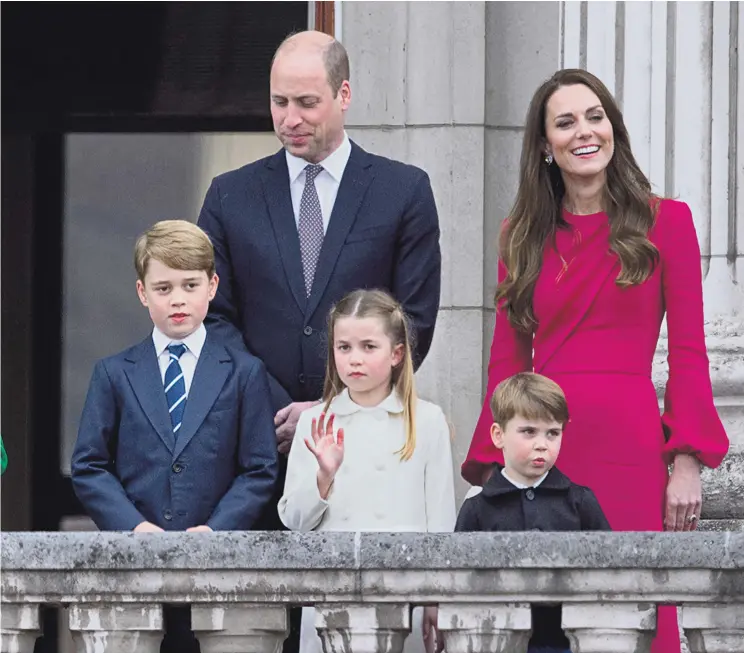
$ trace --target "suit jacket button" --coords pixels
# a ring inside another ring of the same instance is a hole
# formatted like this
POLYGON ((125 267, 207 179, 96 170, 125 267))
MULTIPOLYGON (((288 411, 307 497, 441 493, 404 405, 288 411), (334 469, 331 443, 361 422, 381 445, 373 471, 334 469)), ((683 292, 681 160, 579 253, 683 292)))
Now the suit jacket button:
POLYGON ((313 331, 312 327, 308 326, 306 326, 303 331, 304 335, 307 336, 308 336, 312 335, 313 331))
POLYGON ((300 384, 304 384, 305 382, 305 375, 301 373, 301 374, 298 375, 298 380, 300 384))
POLYGON ((175 473, 179 473, 183 470, 183 466, 181 464, 177 463, 175 463, 172 467, 172 471, 175 473))
POLYGON ((163 516, 165 520, 170 521, 172 520, 172 514, 170 510, 165 510, 163 514, 163 516))
POLYGON ((531 488, 526 491, 526 498, 531 501, 535 498, 535 494, 533 488, 532 490, 531 488))

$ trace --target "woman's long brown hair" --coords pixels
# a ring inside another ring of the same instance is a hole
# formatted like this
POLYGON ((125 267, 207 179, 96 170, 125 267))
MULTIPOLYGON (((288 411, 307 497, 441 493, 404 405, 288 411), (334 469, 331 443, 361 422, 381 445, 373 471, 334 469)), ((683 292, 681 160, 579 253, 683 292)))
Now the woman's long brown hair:
POLYGON ((352 291, 336 304, 330 312, 328 328, 328 352, 323 397, 325 403, 324 412, 328 411, 332 399, 342 392, 346 387, 340 377, 335 363, 334 350, 334 328, 338 319, 348 317, 366 318, 371 317, 379 318, 383 323, 393 348, 403 344, 403 359, 392 371, 392 386, 403 404, 403 417, 405 425, 406 439, 404 446, 398 452, 402 461, 408 460, 413 454, 416 445, 415 412, 416 397, 412 356, 412 331, 408 320, 400 304, 389 293, 379 290, 362 290, 352 291))
POLYGON ((554 163, 549 165, 544 161, 546 106, 551 96, 562 86, 583 84, 596 94, 613 128, 614 152, 607 167, 603 203, 610 225, 609 248, 619 257, 621 268, 615 283, 623 288, 641 283, 649 277, 658 262, 658 251, 648 238, 648 232, 654 222, 658 198, 653 195, 650 183, 637 164, 631 150, 629 135, 621 113, 611 94, 601 81, 589 72, 578 69, 565 69, 557 72, 537 89, 529 106, 521 156, 519 182, 516 200, 502 231, 499 246, 499 253, 508 273, 496 289, 495 300, 497 308, 502 300, 511 324, 521 331, 531 332, 536 324, 533 308, 534 288, 540 272, 545 245, 554 240, 557 229, 569 227, 561 215, 565 189, 559 166, 554 163))

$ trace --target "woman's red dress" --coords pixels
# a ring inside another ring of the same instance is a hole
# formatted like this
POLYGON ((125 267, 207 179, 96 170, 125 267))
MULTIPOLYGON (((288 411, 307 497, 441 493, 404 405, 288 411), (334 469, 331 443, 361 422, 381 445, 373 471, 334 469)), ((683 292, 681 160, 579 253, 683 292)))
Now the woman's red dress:
MULTIPOLYGON (((700 251, 689 206, 679 201, 662 200, 649 238, 659 250, 660 260, 653 274, 642 284, 623 289, 614 283, 620 270, 619 258, 609 250, 609 224, 605 213, 581 216, 563 213, 571 228, 558 230, 555 247, 547 244, 533 302, 537 325, 533 337, 513 329, 504 310, 498 310, 490 357, 487 397, 461 472, 466 480, 480 486, 484 470, 493 462, 503 462, 489 435, 492 418, 488 402, 497 384, 512 374, 533 369, 557 382, 566 394, 570 416, 557 465, 572 481, 592 488, 615 531, 662 531, 668 463, 676 452, 694 453, 705 466, 718 467, 728 450, 728 439, 714 406, 705 341, 700 251), (661 417, 651 373, 654 354, 665 311, 668 326, 669 374, 661 417)), ((678 653, 680 649, 674 607, 661 607, 654 653, 678 653)), ((505 267, 499 263, 499 282, 505 277, 505 267)))

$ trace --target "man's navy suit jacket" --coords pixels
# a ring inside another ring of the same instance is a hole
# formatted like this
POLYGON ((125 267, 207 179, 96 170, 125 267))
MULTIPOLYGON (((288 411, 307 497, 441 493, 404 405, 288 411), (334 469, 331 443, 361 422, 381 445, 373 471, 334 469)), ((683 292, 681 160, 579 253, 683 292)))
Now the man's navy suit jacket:
POLYGON ((100 530, 130 530, 144 520, 168 530, 180 530, 205 523, 214 530, 250 530, 273 494, 277 480, 277 451, 267 376, 262 362, 243 351, 235 351, 221 344, 208 332, 190 387, 182 425, 176 437, 173 432, 154 345, 151 337, 119 354, 99 361, 95 366, 82 416, 72 460, 72 481, 76 494, 100 530))
POLYGON ((352 142, 352 150, 341 181, 320 254, 310 296, 306 296, 297 225, 293 211, 285 150, 215 178, 209 188, 198 222, 213 241, 220 284, 206 321, 213 333, 237 347, 243 347, 262 360, 267 367, 275 411, 293 401, 319 400, 322 393, 327 351, 327 321, 331 306, 351 291, 361 288, 387 289, 399 301, 411 319, 416 339, 414 358, 417 367, 423 360, 431 345, 440 299, 441 267, 438 216, 428 176, 422 169, 368 153, 352 142))

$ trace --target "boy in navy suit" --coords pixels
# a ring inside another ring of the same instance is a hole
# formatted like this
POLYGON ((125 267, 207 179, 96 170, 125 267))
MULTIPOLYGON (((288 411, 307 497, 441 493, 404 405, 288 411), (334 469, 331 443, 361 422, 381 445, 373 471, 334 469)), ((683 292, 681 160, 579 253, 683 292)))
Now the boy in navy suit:
MULTIPOLYGON (((171 220, 159 222, 138 238, 135 248, 136 288, 141 303, 148 309, 154 325, 153 333, 137 345, 96 363, 85 404, 72 460, 72 481, 76 494, 99 529, 136 532, 238 530, 250 529, 273 494, 277 478, 277 455, 272 410, 266 371, 261 360, 218 343, 207 333, 203 321, 218 284, 212 243, 201 229, 188 221, 171 220)), ((167 634, 163 650, 198 650, 188 623, 188 613, 183 608, 166 612, 167 634)))

